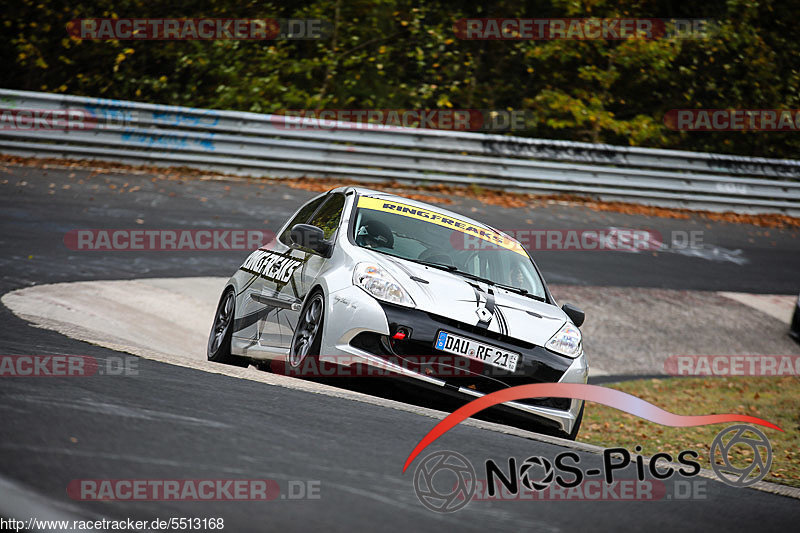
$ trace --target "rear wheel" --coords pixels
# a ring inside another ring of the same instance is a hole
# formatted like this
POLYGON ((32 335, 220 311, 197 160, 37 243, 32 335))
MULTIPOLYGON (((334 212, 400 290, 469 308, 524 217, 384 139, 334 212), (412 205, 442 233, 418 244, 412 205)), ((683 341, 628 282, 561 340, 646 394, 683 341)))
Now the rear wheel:
POLYGON ((217 308, 213 325, 209 337, 207 348, 207 356, 209 361, 243 367, 248 367, 248 360, 231 354, 231 343, 235 305, 235 294, 233 289, 229 288, 223 294, 217 308))

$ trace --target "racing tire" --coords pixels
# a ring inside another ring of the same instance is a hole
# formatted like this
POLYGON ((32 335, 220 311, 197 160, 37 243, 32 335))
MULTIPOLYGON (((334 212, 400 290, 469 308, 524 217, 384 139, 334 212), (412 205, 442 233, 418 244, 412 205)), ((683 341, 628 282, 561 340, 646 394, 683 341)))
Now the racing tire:
POLYGON ((233 324, 235 313, 235 296, 233 288, 228 288, 223 293, 216 309, 214 322, 209 337, 207 348, 207 356, 209 361, 241 367, 246 367, 250 364, 246 359, 231 354, 231 343, 233 328, 233 324))
POLYGON ((324 295, 320 289, 315 289, 307 298, 301 310, 291 343, 288 361, 289 366, 294 369, 301 367, 308 357, 313 359, 309 362, 317 363, 320 353, 324 320, 325 302, 324 295))

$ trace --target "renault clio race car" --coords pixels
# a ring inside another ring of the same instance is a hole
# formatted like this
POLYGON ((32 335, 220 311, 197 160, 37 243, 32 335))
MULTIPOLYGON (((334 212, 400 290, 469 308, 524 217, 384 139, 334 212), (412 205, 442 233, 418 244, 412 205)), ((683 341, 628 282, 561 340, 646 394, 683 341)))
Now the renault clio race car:
MULTIPOLYGON (((215 362, 264 368, 277 361, 289 368, 298 368, 311 361, 379 367, 412 382, 467 400, 513 385, 544 382, 586 383, 588 370, 579 327, 584 321, 584 313, 568 303, 559 309, 533 260, 516 240, 489 226, 432 205, 356 186, 331 190, 304 204, 281 229, 274 240, 252 253, 230 279, 220 298, 208 343, 208 359, 215 362)), ((538 430, 575 439, 582 419, 583 401, 558 398, 534 398, 505 404, 498 408, 533 419, 538 430)))

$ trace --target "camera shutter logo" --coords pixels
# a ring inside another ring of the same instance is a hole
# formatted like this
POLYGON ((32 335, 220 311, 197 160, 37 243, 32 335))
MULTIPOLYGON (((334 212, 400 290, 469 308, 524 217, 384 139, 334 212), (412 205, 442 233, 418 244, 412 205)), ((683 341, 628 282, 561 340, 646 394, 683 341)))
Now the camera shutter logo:
POLYGON ((541 491, 547 488, 552 482, 554 478, 554 470, 550 460, 540 456, 535 456, 527 459, 520 468, 520 477, 522 484, 530 490, 541 491), (534 467, 538 467, 544 470, 544 475, 541 480, 536 480, 531 479, 531 472, 534 467))
POLYGON ((419 463, 414 472, 414 490, 420 502, 427 508, 435 512, 444 513, 454 512, 466 506, 471 500, 476 491, 477 477, 473 466, 463 455, 450 451, 440 451, 429 455, 419 463), (434 479, 438 474, 439 480, 434 479))
POLYGON ((729 485, 736 487, 745 487, 751 485, 764 478, 769 471, 772 461, 772 450, 771 445, 764 433, 749 425, 735 425, 724 429, 713 440, 710 453, 710 461, 712 468, 720 480, 729 485), (750 465, 745 467, 734 466, 731 462, 730 453, 733 447, 738 445, 742 445, 752 448, 752 461, 750 465), (746 436, 746 433, 752 433, 755 437, 746 436), (718 456, 721 460, 721 464, 718 464, 718 456), (730 434, 730 439, 725 440, 730 434))

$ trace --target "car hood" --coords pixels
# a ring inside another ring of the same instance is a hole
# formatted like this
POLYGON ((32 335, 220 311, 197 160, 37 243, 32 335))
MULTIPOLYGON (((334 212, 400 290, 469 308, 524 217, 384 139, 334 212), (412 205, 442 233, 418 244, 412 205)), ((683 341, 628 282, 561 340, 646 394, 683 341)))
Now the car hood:
POLYGON ((493 312, 488 322, 488 330, 527 342, 542 346, 567 322, 567 315, 556 306, 436 268, 379 253, 370 253, 378 263, 394 276, 413 298, 417 309, 476 326, 481 322, 478 312, 479 307, 484 307, 493 312))

